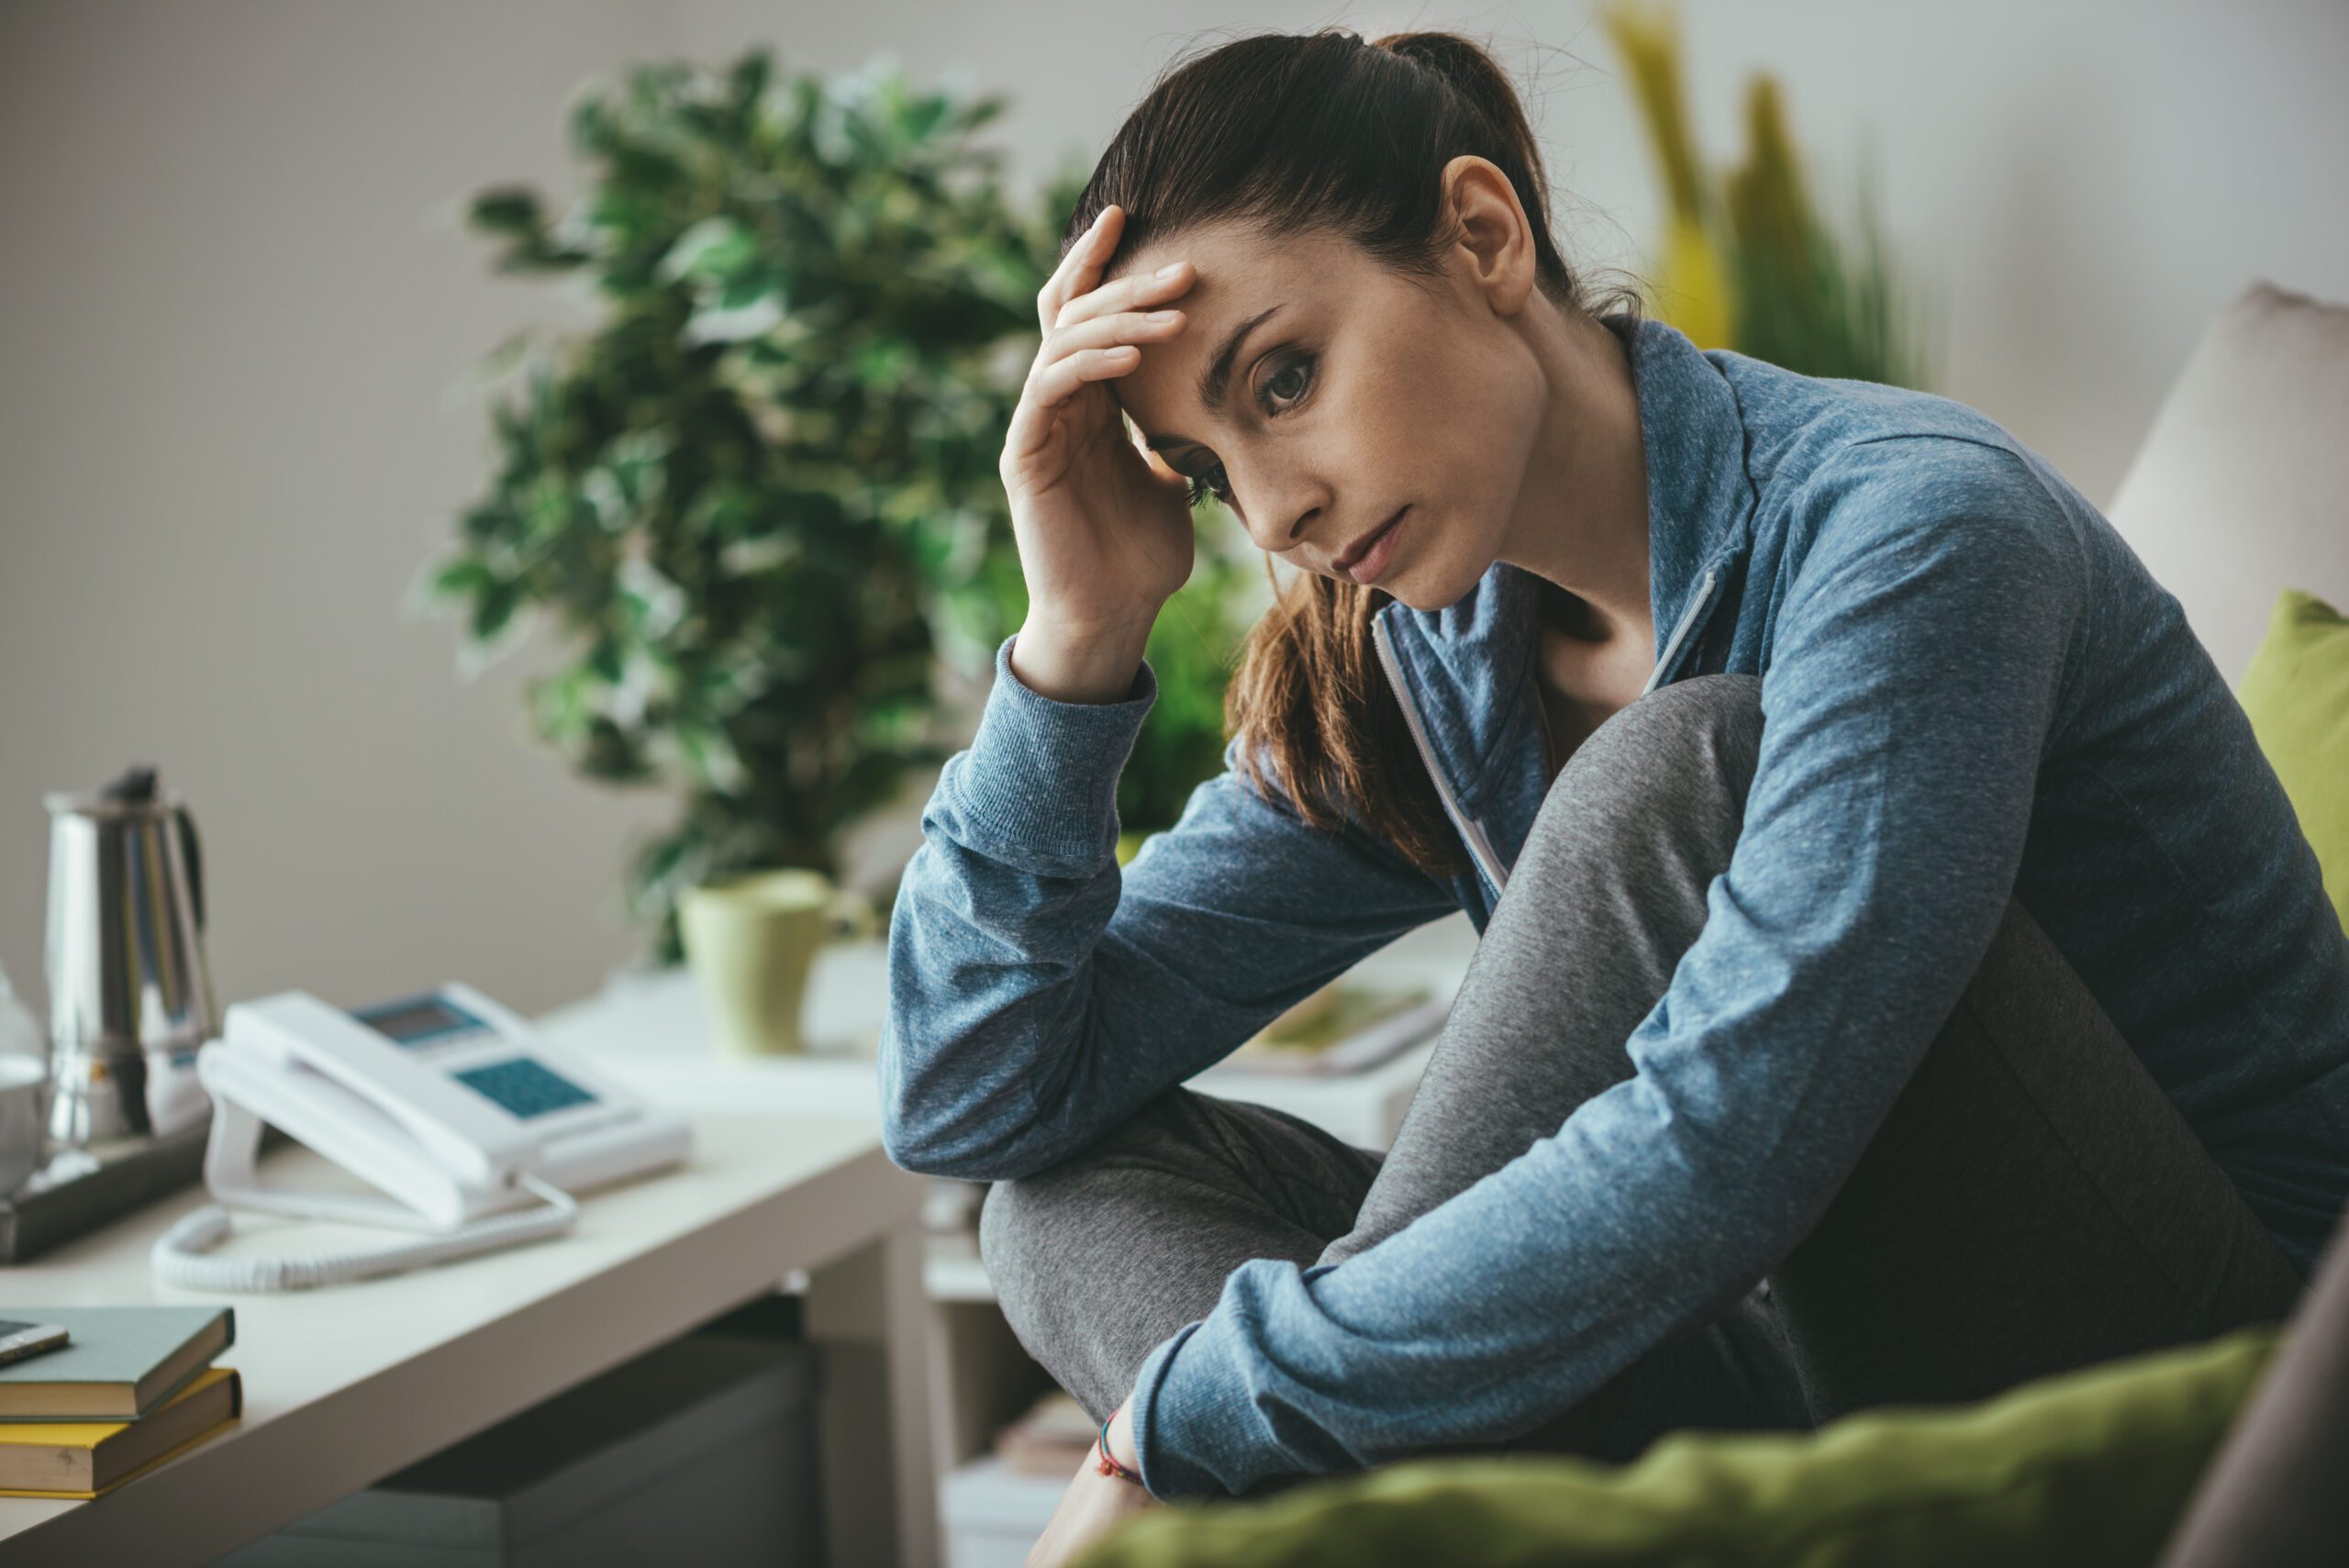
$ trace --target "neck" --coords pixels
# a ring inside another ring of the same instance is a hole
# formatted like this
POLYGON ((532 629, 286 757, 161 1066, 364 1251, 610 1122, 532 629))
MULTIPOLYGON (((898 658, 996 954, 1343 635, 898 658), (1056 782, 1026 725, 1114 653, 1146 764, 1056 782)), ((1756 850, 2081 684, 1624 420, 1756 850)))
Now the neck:
POLYGON ((1647 482, 1638 402, 1627 349, 1612 330, 1597 321, 1553 309, 1541 313, 1531 338, 1549 390, 1548 408, 1501 558, 1542 577, 1572 598, 1547 619, 1564 632, 1595 643, 1631 638, 1653 644, 1647 482))

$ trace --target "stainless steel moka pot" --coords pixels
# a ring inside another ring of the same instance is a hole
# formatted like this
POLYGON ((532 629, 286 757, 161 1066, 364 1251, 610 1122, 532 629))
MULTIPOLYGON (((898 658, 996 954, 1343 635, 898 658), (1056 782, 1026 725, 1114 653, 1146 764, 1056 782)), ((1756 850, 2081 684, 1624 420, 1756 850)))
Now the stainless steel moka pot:
POLYGON ((51 821, 46 963, 50 1004, 52 1091, 48 1131, 58 1144, 72 1148, 164 1135, 208 1117, 210 1100, 195 1076, 195 1053, 216 1034, 217 1012, 203 942, 205 917, 200 846, 195 824, 184 802, 161 791, 153 767, 134 767, 93 795, 50 794, 44 798, 51 821))

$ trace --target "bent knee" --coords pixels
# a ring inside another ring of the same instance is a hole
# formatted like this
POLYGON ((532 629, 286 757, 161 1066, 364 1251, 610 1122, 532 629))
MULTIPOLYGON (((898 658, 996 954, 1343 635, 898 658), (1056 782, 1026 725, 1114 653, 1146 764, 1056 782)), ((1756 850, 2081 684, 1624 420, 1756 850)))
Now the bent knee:
POLYGON ((994 1181, 983 1196, 976 1230, 981 1262, 1000 1297, 1008 1284, 1024 1274, 1023 1263, 1041 1227, 1040 1221, 1049 1204, 1039 1199, 1029 1184, 1033 1178, 994 1181))
POLYGON ((1039 1262, 1064 1251, 1071 1228, 1102 1223, 1127 1178, 1124 1168, 1163 1153, 1180 1107, 1162 1095, 1101 1138, 1040 1172, 992 1183, 983 1199, 977 1226, 981 1260, 1000 1294, 1036 1275, 1039 1262))
POLYGON ((1666 775, 1693 765, 1739 760, 1757 751, 1763 725, 1760 677, 1744 674, 1714 674, 1689 678, 1646 693, 1607 717, 1575 751, 1567 766, 1583 765, 1585 770, 1630 768, 1666 775))
POLYGON ((1749 675, 1715 675, 1694 678, 1651 691, 1607 717, 1570 757, 1557 782, 1564 784, 1567 769, 1576 773, 1575 790, 1587 793, 1601 780, 1635 787, 1642 797, 1654 799, 1679 791, 1733 789, 1741 803, 1758 755, 1762 728, 1759 679, 1749 675))
POLYGON ((1710 823, 1734 839, 1758 761, 1763 725, 1758 676, 1724 674, 1695 677, 1649 692, 1611 715, 1575 749, 1553 781, 1534 825, 1533 836, 1578 830, 1627 831, 1648 826, 1681 838, 1710 823))

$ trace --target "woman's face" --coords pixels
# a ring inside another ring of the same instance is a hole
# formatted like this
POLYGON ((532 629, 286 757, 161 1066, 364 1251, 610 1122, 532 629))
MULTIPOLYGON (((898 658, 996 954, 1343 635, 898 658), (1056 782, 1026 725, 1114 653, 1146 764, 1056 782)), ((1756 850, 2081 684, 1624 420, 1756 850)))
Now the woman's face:
POLYGON ((1103 383, 1165 466, 1202 484, 1239 517, 1257 545, 1289 565, 1353 582, 1335 562, 1402 511, 1372 584, 1417 609, 1438 609, 1465 595, 1502 551, 1546 406, 1545 384, 1536 357, 1456 248, 1439 280, 1408 279, 1375 261, 1349 240, 1314 234, 1273 242, 1219 224, 1152 239, 1118 261, 1112 275, 1143 275, 1179 259, 1194 264, 1194 284, 1182 295, 1152 306, 1181 308, 1187 318, 1174 338, 1142 343, 1135 370, 1103 383))

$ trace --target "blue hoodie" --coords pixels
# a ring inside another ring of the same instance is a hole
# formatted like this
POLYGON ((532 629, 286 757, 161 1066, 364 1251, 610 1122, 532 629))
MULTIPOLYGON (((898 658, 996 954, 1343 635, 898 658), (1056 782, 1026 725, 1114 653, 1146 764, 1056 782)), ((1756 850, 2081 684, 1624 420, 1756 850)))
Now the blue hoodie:
MULTIPOLYGON (((1215 1309, 1155 1349, 1139 1372, 1132 1413, 1144 1480, 1160 1496, 1208 1494, 1512 1435, 1572 1405, 1690 1318, 1735 1296, 1794 1246, 1858 1157, 1985 953, 2010 893, 2038 919, 2304 1276, 2349 1193, 2349 946, 2294 814, 2232 695, 2167 593, 2091 504, 2001 426, 1954 400, 1870 383, 1800 376, 1646 320, 1628 331, 1648 480, 1655 686, 1698 673, 1758 673, 1765 729, 1739 844, 1666 993, 1626 1042, 1637 1074, 1576 1108, 1555 1134, 1382 1242, 1334 1266, 1252 1260, 1230 1273, 1215 1309)), ((1114 788, 1157 687, 1146 661, 1125 700, 1090 706, 1045 699, 1011 674, 1008 637, 974 739, 943 768, 894 908, 880 1071, 888 1151, 905 1168, 985 1181, 1033 1173, 1077 1151, 1397 936, 1461 908, 1482 932, 1547 789, 1536 672, 1538 579, 1497 562, 1463 599, 1432 612, 1389 601, 1373 623, 1379 659, 1475 868, 1445 881, 1416 870, 1357 819, 1328 834, 1251 792, 1228 765, 1120 870, 1114 788)))

